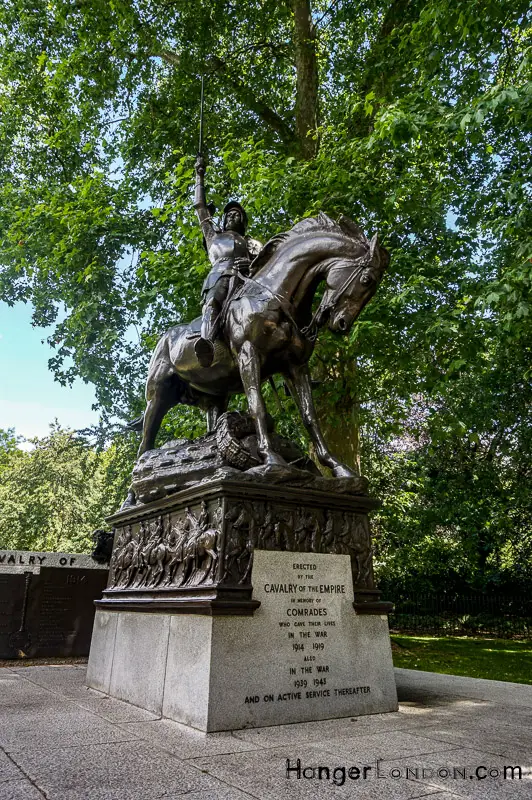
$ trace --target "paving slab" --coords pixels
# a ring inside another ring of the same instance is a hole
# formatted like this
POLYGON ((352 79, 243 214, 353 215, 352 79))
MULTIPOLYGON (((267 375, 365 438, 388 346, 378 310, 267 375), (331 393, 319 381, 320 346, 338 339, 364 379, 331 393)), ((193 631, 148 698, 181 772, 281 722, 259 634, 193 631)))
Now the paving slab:
POLYGON ((2 706, 4 708, 12 704, 15 705, 19 702, 21 696, 30 698, 35 697, 41 697, 46 693, 46 689, 29 681, 14 671, 6 671, 3 667, 0 671, 0 692, 5 701, 2 706))
POLYGON ((424 695, 433 694, 441 697, 445 697, 450 695, 466 697, 471 699, 486 700, 493 703, 532 708, 532 685, 473 678, 414 670, 396 669, 395 671, 398 693, 410 688, 423 686, 424 695))
POLYGON ((162 720, 138 723, 122 723, 120 727, 128 734, 136 736, 141 739, 176 755, 182 759, 186 759, 239 752, 240 751, 252 751, 260 749, 259 745, 234 736, 229 732, 214 733, 207 735, 201 732, 170 720, 162 720))
POLYGON ((442 792, 443 793, 438 792, 430 795, 431 800, 457 800, 457 798, 464 797, 464 795, 454 794, 456 793, 442 792))
POLYGON ((79 665, 69 665, 35 666, 15 668, 12 671, 18 678, 34 685, 58 694, 64 697, 86 697, 90 691, 86 686, 85 678, 86 674, 86 664, 79 665))
POLYGON ((494 755, 504 755, 509 754, 516 749, 524 750, 530 742, 531 734, 529 730, 517 725, 513 731, 510 725, 488 729, 475 726, 473 720, 450 720, 445 724, 424 727, 420 729, 426 739, 431 740, 440 744, 446 743, 450 746, 468 746, 486 751, 494 755))
POLYGON ((13 725, 3 725, 0 729, 0 746, 8 753, 24 751, 44 750, 48 751, 60 748, 68 748, 85 744, 93 744, 132 740, 137 739, 135 735, 92 714, 74 706, 60 713, 49 713, 32 719, 28 714, 16 720, 13 725))
POLYGON ((394 713, 210 734, 205 734, 85 687, 85 665, 0 668, 0 800, 174 800, 185 797, 191 800, 296 800, 310 798, 352 798, 356 800, 408 800, 425 797, 446 800, 456 798, 516 800, 532 799, 532 718, 531 687, 397 669, 400 709, 394 713), (497 778, 452 780, 430 773, 409 779, 398 773, 408 766, 429 768, 462 765, 473 772, 483 765, 497 769, 520 765, 524 771, 522 781, 497 778), (286 777, 287 759, 292 766, 301 764, 286 777), (363 766, 371 768, 363 779, 363 766), (350 778, 349 767, 356 767, 350 778), (377 776, 377 758, 381 774, 377 776))
POLYGON ((156 714, 132 705, 126 702, 115 699, 90 690, 90 694, 83 698, 74 700, 78 706, 92 712, 113 723, 128 722, 147 722, 160 719, 160 716, 156 714))
POLYGON ((273 748, 257 752, 218 756, 208 759, 195 759, 194 764, 216 777, 264 800, 278 800, 282 798, 297 800, 311 798, 354 798, 388 800, 405 800, 438 792, 441 788, 418 781, 403 781, 399 784, 395 781, 376 781, 370 771, 364 776, 365 759, 348 762, 316 744, 305 744, 281 749, 273 748), (361 768, 358 777, 348 778, 345 766, 361 768))
POLYGON ((439 741, 407 731, 389 731, 373 734, 368 733, 350 737, 332 738, 323 743, 323 747, 336 756, 352 763, 359 761, 366 763, 372 763, 379 759, 387 758, 391 759, 415 755, 427 755, 457 748, 454 743, 439 741))
MULTIPOLYGON (((30 667, 13 669, 8 689, 12 697, 14 688, 22 696, 16 698, 15 704, 18 710, 24 710, 24 706, 45 703, 56 709, 61 700, 68 705, 73 703, 112 722, 128 721, 137 722, 159 719, 158 715, 88 688, 86 684, 86 665, 74 666, 57 665, 57 666, 30 667)), ((0 695, 2 691, 2 674, 4 670, 0 670, 0 695)), ((0 720, 4 708, 0 707, 0 720)))
POLYGON ((42 800, 46 797, 41 791, 28 780, 16 780, 3 783, 0 783, 0 800, 42 800))
POLYGON ((131 742, 123 742, 81 746, 60 750, 23 751, 15 755, 17 763, 29 777, 44 793, 48 800, 132 800, 157 800, 163 796, 180 795, 199 790, 211 791, 224 786, 218 780, 162 750, 138 740, 131 742))
MULTIPOLYGON (((484 751, 477 750, 472 747, 463 747, 457 749, 444 751, 428 756, 420 757, 414 756, 404 759, 384 759, 379 762, 379 770, 387 775, 394 770, 400 770, 401 774, 398 778, 406 777, 417 779, 424 769, 426 776, 435 784, 449 791, 460 793, 464 780, 468 786, 470 780, 482 784, 486 781, 499 780, 505 780, 504 773, 506 766, 508 771, 507 782, 514 785, 520 782, 516 771, 510 769, 511 763, 509 759, 484 751), (490 770, 499 771, 501 775, 489 774, 490 770)), ((522 773, 523 784, 532 791, 532 771, 527 774, 522 773)))
POLYGON ((0 749, 0 784, 6 781, 25 778, 23 774, 13 761, 4 751, 0 749))
POLYGON ((185 795, 165 795, 163 800, 249 800, 258 797, 248 793, 240 791, 232 787, 220 787, 222 788, 213 789, 206 791, 192 792, 185 795))
POLYGON ((532 726, 532 715, 528 711, 513 707, 510 714, 507 708, 483 701, 482 702, 460 703, 450 704, 446 707, 439 706, 432 708, 428 706, 421 706, 409 707, 408 703, 403 703, 399 712, 402 722, 401 727, 429 728, 439 724, 444 725, 452 722, 454 726, 467 727, 473 726, 477 729, 504 731, 508 726, 513 730, 523 729, 528 731, 532 726))
POLYGON ((360 717, 325 720, 314 722, 283 725, 234 731, 234 736, 238 739, 249 742, 261 747, 272 747, 287 744, 310 742, 325 742, 333 738, 356 736, 365 733, 372 733, 406 728, 413 723, 400 712, 391 712, 387 714, 366 715, 360 717))

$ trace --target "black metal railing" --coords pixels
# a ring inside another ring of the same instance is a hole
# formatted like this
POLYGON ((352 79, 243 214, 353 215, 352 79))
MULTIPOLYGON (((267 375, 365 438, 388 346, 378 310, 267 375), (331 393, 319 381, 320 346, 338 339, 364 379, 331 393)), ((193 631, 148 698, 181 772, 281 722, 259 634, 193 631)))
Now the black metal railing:
POLYGON ((430 634, 442 636, 490 636, 498 638, 532 638, 532 592, 528 595, 469 594, 448 596, 444 594, 421 594, 411 598, 400 597, 394 598, 388 591, 385 598, 394 601, 395 608, 390 617, 390 628, 392 633, 417 634, 430 634))

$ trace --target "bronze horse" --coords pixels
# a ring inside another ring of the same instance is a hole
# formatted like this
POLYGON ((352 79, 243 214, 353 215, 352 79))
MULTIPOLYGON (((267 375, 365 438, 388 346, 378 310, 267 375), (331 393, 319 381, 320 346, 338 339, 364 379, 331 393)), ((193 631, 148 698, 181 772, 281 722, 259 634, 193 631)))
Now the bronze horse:
POLYGON ((327 323, 330 330, 346 334, 375 291, 389 262, 389 254, 378 243, 376 236, 370 241, 352 221, 342 216, 337 223, 321 213, 317 217, 304 219, 290 230, 271 239, 251 264, 250 275, 231 297, 224 312, 223 334, 216 343, 214 361, 210 367, 201 367, 194 352, 194 344, 200 331, 201 319, 170 328, 159 341, 150 362, 146 388, 147 407, 143 417, 143 434, 138 456, 154 447, 156 436, 164 416, 170 408, 180 403, 199 406, 207 411, 209 430, 213 429, 217 418, 226 408, 230 395, 245 391, 250 411, 256 425, 259 451, 266 465, 285 465, 284 459, 272 448, 261 384, 275 373, 283 376, 297 404, 321 464, 330 468, 336 477, 348 477, 354 474, 330 453, 321 433, 314 408, 308 365, 318 328, 327 323), (323 281, 327 285, 315 313, 311 309, 317 288, 323 281))

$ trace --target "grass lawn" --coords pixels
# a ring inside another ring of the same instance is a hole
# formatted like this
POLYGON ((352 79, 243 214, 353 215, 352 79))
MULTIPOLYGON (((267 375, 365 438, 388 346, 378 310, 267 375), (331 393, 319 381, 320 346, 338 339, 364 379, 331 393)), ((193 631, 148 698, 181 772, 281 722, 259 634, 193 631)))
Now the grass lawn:
POLYGON ((414 636, 392 635, 393 662, 396 667, 503 681, 532 684, 532 640, 519 641, 502 639, 472 638, 443 638, 424 636, 414 636))

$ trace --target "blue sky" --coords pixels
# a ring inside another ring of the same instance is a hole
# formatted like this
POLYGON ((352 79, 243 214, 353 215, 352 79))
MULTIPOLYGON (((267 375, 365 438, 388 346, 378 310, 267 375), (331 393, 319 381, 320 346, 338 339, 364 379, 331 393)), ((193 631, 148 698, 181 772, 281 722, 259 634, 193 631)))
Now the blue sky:
POLYGON ((55 353, 45 342, 49 329, 31 327, 31 307, 19 302, 12 307, 0 302, 0 428, 15 428, 16 433, 25 437, 46 436, 50 424, 56 417, 61 426, 75 429, 87 427, 98 422, 98 414, 90 408, 94 401, 93 388, 77 380, 72 388, 62 386, 56 382, 48 367, 48 359, 55 353))

